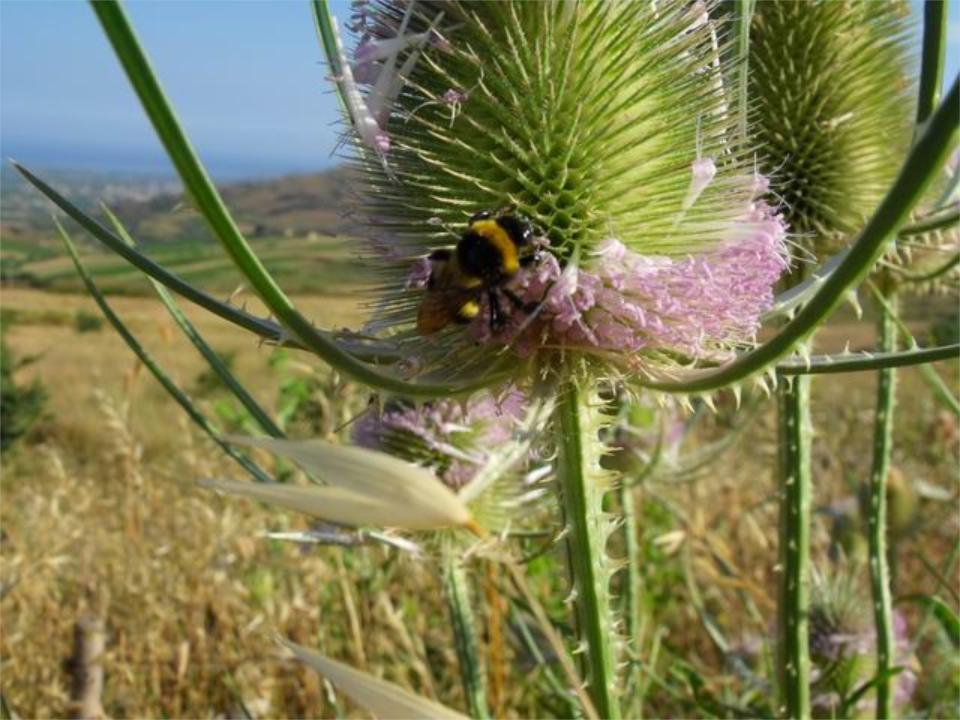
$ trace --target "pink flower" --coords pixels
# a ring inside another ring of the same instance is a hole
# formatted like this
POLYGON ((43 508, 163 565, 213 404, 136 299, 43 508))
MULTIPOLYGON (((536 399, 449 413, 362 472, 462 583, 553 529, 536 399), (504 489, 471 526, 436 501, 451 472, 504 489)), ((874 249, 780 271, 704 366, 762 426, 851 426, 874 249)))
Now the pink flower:
POLYGON ((511 439, 524 412, 525 404, 523 396, 515 389, 496 397, 487 395, 468 402, 443 400, 418 406, 397 404, 378 414, 373 411, 366 413, 355 425, 353 439, 357 445, 386 451, 432 468, 449 487, 458 489, 466 485, 487 461, 491 453, 511 439))
POLYGON ((730 232, 728 239, 710 252, 688 257, 647 256, 631 251, 615 238, 610 238, 577 267, 570 262, 563 270, 555 256, 546 252, 537 266, 520 272, 509 288, 526 302, 540 304, 534 318, 502 302, 503 312, 509 316, 507 326, 497 334, 490 333, 488 301, 482 300, 483 312, 470 328, 478 340, 512 345, 520 354, 528 354, 541 346, 579 348, 587 351, 633 353, 643 350, 674 350, 696 358, 755 341, 761 315, 772 305, 774 285, 788 266, 785 225, 765 203, 754 203, 730 232))

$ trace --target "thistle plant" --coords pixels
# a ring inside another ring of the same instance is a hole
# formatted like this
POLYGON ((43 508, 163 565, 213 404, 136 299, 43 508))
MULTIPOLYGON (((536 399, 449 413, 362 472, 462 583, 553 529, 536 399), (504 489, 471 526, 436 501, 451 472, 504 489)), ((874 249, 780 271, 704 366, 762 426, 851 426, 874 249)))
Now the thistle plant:
MULTIPOLYGON (((956 82, 936 111, 928 113, 901 165, 861 143, 862 116, 831 95, 822 137, 786 173, 759 150, 799 127, 790 113, 810 106, 801 81, 784 95, 798 106, 753 138, 747 92, 773 73, 776 32, 786 37, 838 17, 857 39, 866 33, 858 5, 796 4, 804 18, 792 25, 763 4, 753 24, 747 3, 736 3, 737 45, 728 47, 714 6, 706 3, 444 2, 355 2, 348 35, 322 1, 314 4, 315 20, 343 112, 343 146, 356 180, 350 209, 373 288, 368 323, 358 330, 319 329, 298 311, 245 240, 183 133, 120 6, 112 2, 94 3, 94 10, 197 208, 272 316, 264 319, 217 300, 155 263, 89 216, 23 167, 22 173, 85 230, 170 290, 272 343, 311 353, 338 371, 384 394, 354 429, 355 446, 285 438, 267 416, 261 425, 271 438, 222 436, 171 382, 164 383, 198 422, 262 483, 205 479, 204 485, 361 530, 388 528, 439 550, 465 693, 473 716, 490 713, 477 648, 468 558, 499 562, 539 623, 564 671, 563 691, 587 718, 621 716, 622 619, 610 585, 620 561, 608 554, 607 541, 618 524, 607 496, 620 480, 607 463, 612 388, 633 397, 643 388, 705 397, 718 388, 800 375, 786 399, 796 422, 783 437, 785 466, 797 470, 782 526, 789 549, 791 619, 803 618, 809 497, 807 374, 883 368, 957 356, 956 346, 864 356, 810 356, 800 344, 871 271, 944 164, 956 140, 960 91, 956 82), (573 631, 562 638, 526 583, 508 536, 525 501, 542 500, 545 477, 563 526, 573 631), (774 286, 791 267, 788 234, 827 233, 846 248, 777 297, 774 286), (318 485, 276 484, 234 446, 266 450, 299 464, 318 485), (426 332, 418 319, 428 305, 456 302, 473 310, 426 332), (464 259, 468 226, 487 244, 486 272, 471 276, 464 259), (852 162, 864 168, 870 181, 844 186, 852 162), (757 340, 763 321, 786 319, 763 343, 757 340), (504 230, 506 222, 529 227, 521 242, 504 230), (826 187, 809 205, 799 186, 826 187), (756 60, 748 41, 754 31, 760 44, 756 60)), ((384 716, 457 716, 453 712, 297 645, 288 646, 364 707, 384 716)), ((794 621, 789 639, 790 716, 809 716, 805 626, 794 621)), ((130 347, 139 348, 74 255, 79 270, 130 347)), ((900 101, 877 105, 867 91, 855 96, 864 117, 900 109, 900 101)), ((896 37, 883 52, 850 54, 857 71, 898 51, 896 37)), ((798 77, 819 79, 832 64, 823 62, 798 77)), ((801 37, 794 58, 819 44, 801 37)), ((253 398, 227 383, 248 409, 253 398)))

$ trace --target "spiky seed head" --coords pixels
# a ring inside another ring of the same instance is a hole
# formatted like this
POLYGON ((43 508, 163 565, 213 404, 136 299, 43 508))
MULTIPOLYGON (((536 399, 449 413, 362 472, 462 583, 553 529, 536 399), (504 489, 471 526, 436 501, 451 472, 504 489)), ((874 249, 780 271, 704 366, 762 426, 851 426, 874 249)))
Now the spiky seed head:
POLYGON ((540 485, 545 477, 536 473, 531 481, 528 471, 536 467, 536 450, 522 456, 513 463, 500 463, 500 455, 520 431, 528 409, 528 399, 515 389, 510 389, 497 396, 481 393, 467 400, 442 400, 416 405, 395 399, 390 400, 382 410, 372 407, 354 424, 353 441, 360 446, 383 451, 429 469, 446 485, 458 493, 494 462, 503 470, 482 492, 471 494, 469 506, 473 517, 481 527, 494 533, 510 522, 522 524, 524 514, 528 517, 545 493, 540 485))
POLYGON ((762 170, 771 180, 771 189, 783 202, 791 231, 823 240, 858 230, 878 204, 902 162, 910 141, 910 84, 907 78, 907 44, 910 36, 909 9, 905 2, 865 2, 858 0, 767 0, 756 4, 750 33, 749 81, 753 127, 762 170))
POLYGON ((726 86, 716 30, 705 3, 471 2, 408 2, 381 0, 366 7, 359 56, 350 78, 366 78, 365 104, 352 114, 366 118, 355 163, 360 179, 356 211, 367 227, 380 292, 370 332, 388 332, 414 356, 419 374, 437 377, 488 372, 492 358, 499 364, 543 350, 585 350, 591 357, 633 362, 678 352, 688 357, 708 355, 751 341, 772 285, 784 268, 783 227, 770 209, 753 201, 763 184, 737 140, 732 87, 726 86), (531 219, 542 237, 542 262, 517 274, 515 294, 540 308, 534 319, 505 301, 506 330, 490 333, 491 302, 484 296, 480 315, 467 330, 452 326, 426 342, 413 331, 416 309, 423 300, 431 250, 453 247, 474 212, 509 207, 531 219), (370 122, 389 135, 388 152, 371 140, 370 122))
MULTIPOLYGON (((864 583, 865 577, 862 564, 844 562, 822 572, 814 572, 811 594, 809 618, 809 646, 813 673, 811 693, 815 717, 834 717, 837 709, 855 690, 872 677, 875 671, 875 634, 868 614, 863 609, 870 606, 870 598, 864 583)), ((907 668, 894 679, 895 702, 899 707, 908 703, 917 681, 909 654, 909 643, 905 618, 897 611, 894 616, 895 664, 907 668)))

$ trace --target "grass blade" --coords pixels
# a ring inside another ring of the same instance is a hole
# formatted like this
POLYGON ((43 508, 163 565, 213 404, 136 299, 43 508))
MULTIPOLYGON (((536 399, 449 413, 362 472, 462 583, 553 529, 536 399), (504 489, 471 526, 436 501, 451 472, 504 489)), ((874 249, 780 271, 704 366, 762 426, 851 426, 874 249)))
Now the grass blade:
POLYGON ((952 643, 955 650, 960 651, 960 618, 940 597, 917 594, 902 597, 897 600, 901 602, 913 602, 922 606, 931 612, 938 621, 952 643))
POLYGON ((69 235, 56 219, 53 220, 86 288, 108 321, 125 342, 168 393, 187 413, 189 417, 233 459, 252 475, 257 482, 269 484, 274 480, 251 460, 228 445, 204 416, 140 344, 115 313, 106 301, 83 264, 69 235))

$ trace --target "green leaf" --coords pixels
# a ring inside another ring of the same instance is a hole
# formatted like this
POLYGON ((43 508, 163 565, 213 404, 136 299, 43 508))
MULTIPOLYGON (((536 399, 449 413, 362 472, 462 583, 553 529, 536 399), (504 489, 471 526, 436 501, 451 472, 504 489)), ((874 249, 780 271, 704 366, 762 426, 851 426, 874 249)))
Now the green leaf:
POLYGON ((918 94, 916 123, 919 128, 932 113, 938 101, 943 76, 947 43, 947 3, 943 0, 926 0, 924 7, 923 39, 920 80, 918 94))
POLYGON ((342 70, 340 66, 340 58, 337 48, 335 24, 337 19, 331 15, 328 0, 314 0, 311 4, 316 31, 326 58, 329 70, 334 79, 335 87, 342 111, 349 116, 349 106, 345 98, 346 90, 341 79, 342 70))
POLYGON ((252 288, 287 331, 304 346, 333 367, 372 387, 409 396, 434 397, 462 394, 495 383, 498 375, 496 366, 478 378, 459 383, 412 382, 373 368, 339 345, 326 333, 320 331, 298 311, 264 266, 243 236, 184 133, 120 4, 114 0, 101 0, 91 5, 143 107, 195 205, 238 269, 248 280, 252 288))
POLYGON ((943 379, 935 369, 928 365, 923 365, 920 369, 923 378, 933 392, 936 398, 948 409, 960 416, 960 403, 947 386, 943 379))
POLYGON ((947 635, 956 650, 960 650, 960 618, 939 596, 930 596, 919 594, 914 594, 898 598, 898 602, 909 602, 917 604, 932 612, 947 635))

